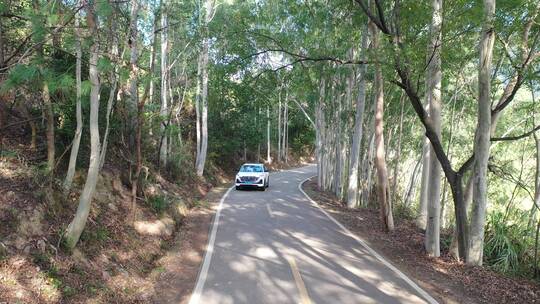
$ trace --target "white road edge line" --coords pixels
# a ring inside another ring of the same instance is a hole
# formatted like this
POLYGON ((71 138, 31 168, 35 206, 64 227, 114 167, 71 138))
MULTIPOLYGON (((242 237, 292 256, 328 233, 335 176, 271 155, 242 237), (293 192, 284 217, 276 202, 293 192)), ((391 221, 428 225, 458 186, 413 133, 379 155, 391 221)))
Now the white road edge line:
POLYGON ((302 185, 307 181, 316 176, 316 175, 305 179, 299 183, 298 188, 311 203, 311 204, 315 206, 332 221, 340 228, 345 232, 345 234, 354 239, 363 247, 373 256, 377 259, 383 264, 391 270, 399 277, 403 280, 423 297, 428 303, 433 304, 439 304, 436 300, 398 269, 374 250, 370 247, 361 239, 344 226, 338 221, 329 214, 302 189, 302 185))
POLYGON ((201 269, 198 276, 196 285, 194 290, 190 298, 189 304, 198 304, 200 301, 200 299, 208 273, 209 268, 213 252, 214 246, 221 210, 222 210, 224 201, 228 195, 235 186, 231 186, 223 196, 220 201, 213 221, 212 228, 206 251, 201 269))
POLYGON ((271 218, 275 217, 274 216, 271 209, 269 204, 267 202, 266 207, 268 212, 271 218))

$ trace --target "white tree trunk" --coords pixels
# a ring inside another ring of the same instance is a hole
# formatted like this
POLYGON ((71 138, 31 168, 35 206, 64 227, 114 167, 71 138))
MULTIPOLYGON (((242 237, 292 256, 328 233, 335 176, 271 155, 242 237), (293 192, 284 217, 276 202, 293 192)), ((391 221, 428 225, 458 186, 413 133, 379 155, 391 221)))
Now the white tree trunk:
POLYGON ((474 265, 482 265, 483 255, 484 235, 487 200, 487 167, 490 147, 491 109, 491 71, 493 47, 495 38, 494 26, 495 0, 484 0, 484 22, 480 44, 480 53, 478 83, 479 88, 478 107, 478 118, 474 146, 474 150, 475 160, 473 168, 473 206, 471 216, 471 224, 469 242, 469 246, 467 252, 466 263, 474 265))
MULTIPOLYGON (((116 95, 117 88, 118 82, 119 65, 115 65, 115 67, 110 73, 109 77, 111 85, 109 96, 107 101, 106 118, 105 116, 106 123, 105 132, 103 137, 103 141, 101 149, 100 160, 100 171, 104 164, 106 155, 110 130, 110 117, 112 113, 113 102, 116 95)), ((111 35, 112 39, 111 52, 111 63, 118 59, 119 52, 118 45, 118 38, 116 34, 116 29, 117 31, 115 16, 113 16, 111 22, 111 35)))
POLYGON ((363 160, 361 170, 362 168, 362 176, 361 181, 363 182, 361 192, 360 202, 362 206, 367 206, 369 200, 372 187, 372 179, 373 159, 375 143, 375 139, 374 135, 370 129, 370 132, 366 132, 366 134, 371 134, 367 142, 366 147, 365 156, 363 160))
MULTIPOLYGON (((377 189, 380 208, 381 218, 384 226, 387 231, 393 231, 394 227, 391 200, 388 196, 388 178, 387 165, 385 159, 384 134, 384 93, 382 69, 380 63, 375 63, 375 102, 376 106, 375 115, 375 163, 377 171, 377 189)), ((379 47, 379 31, 373 23, 370 23, 370 25, 372 36, 372 46, 376 53, 379 47)))
POLYGON ((422 161, 422 157, 420 157, 420 158, 415 165, 408 184, 407 191, 404 198, 403 199, 403 205, 407 208, 409 208, 411 199, 414 195, 415 190, 417 181, 417 173, 422 161))
POLYGON ((318 102, 316 110, 316 115, 315 119, 316 125, 316 146, 317 168, 317 185, 319 190, 323 190, 324 170, 325 170, 324 163, 324 148, 325 150, 324 141, 324 133, 323 110, 323 106, 325 94, 325 87, 326 83, 324 78, 322 78, 319 85, 319 95, 318 102))
MULTIPOLYGON (((427 225, 428 193, 429 177, 430 169, 429 171, 430 157, 430 152, 431 148, 429 140, 427 137, 423 136, 422 157, 422 171, 421 178, 420 195, 416 221, 417 224, 420 229, 425 230, 427 225)), ((426 108, 429 109, 429 107, 426 108)))
POLYGON ((166 3, 164 0, 161 5, 161 96, 160 119, 161 142, 159 155, 160 161, 160 166, 167 167, 168 145, 167 127, 169 114, 168 89, 169 88, 168 81, 169 68, 168 67, 168 30, 167 7, 166 3))
POLYGON ((75 33, 76 39, 75 43, 76 51, 76 129, 70 154, 70 157, 67 174, 63 184, 64 191, 70 191, 72 183, 75 172, 78 154, 82 132, 83 124, 82 118, 81 95, 81 64, 82 58, 81 35, 79 27, 80 25, 79 20, 79 16, 75 16, 75 33))
POLYGON ((85 184, 79 200, 79 204, 74 218, 67 228, 65 236, 68 248, 74 248, 76 245, 85 226, 88 216, 99 173, 100 159, 100 139, 98 119, 99 111, 99 99, 100 85, 97 66, 99 57, 99 48, 97 36, 97 21, 94 15, 94 7, 89 7, 87 11, 90 31, 90 37, 93 41, 90 49, 89 68, 89 78, 91 86, 90 97, 90 135, 91 147, 89 168, 85 184))
POLYGON ((195 99, 196 121, 196 157, 195 168, 198 168, 199 156, 201 152, 201 111, 200 107, 201 101, 201 86, 202 64, 202 52, 197 58, 197 70, 196 93, 195 99))
POLYGON ((282 145, 281 143, 282 154, 281 158, 286 164, 287 162, 287 148, 288 122, 288 100, 289 96, 287 91, 286 94, 283 105, 283 117, 282 138, 282 145))
POLYGON ((393 176, 392 181, 392 199, 395 203, 397 200, 398 189, 397 191, 398 184, 398 175, 400 170, 401 154, 401 150, 403 135, 403 120, 404 116, 405 96, 403 92, 400 98, 401 107, 400 111, 399 130, 397 148, 397 154, 395 160, 393 176))
MULTIPOLYGON (((430 117, 433 123, 434 130, 441 139, 441 83, 442 77, 441 62, 442 26, 442 0, 432 0, 433 9, 432 20, 430 30, 430 40, 428 50, 428 68, 426 80, 428 84, 427 96, 430 107, 430 117)), ((431 157, 429 166, 430 174, 430 179, 428 189, 428 213, 425 237, 425 247, 428 255, 437 257, 440 256, 440 215, 441 211, 440 194, 440 183, 441 167, 437 157, 431 157)), ((435 154, 432 148, 430 154, 435 154)))
POLYGON ((200 125, 201 129, 200 134, 200 152, 197 156, 196 166, 197 176, 202 177, 204 173, 208 144, 208 125, 207 121, 208 117, 208 82, 209 40, 208 26, 213 16, 214 4, 214 0, 206 0, 203 16, 204 16, 202 49, 201 58, 201 102, 201 118, 200 125))
POLYGON ((540 138, 536 132, 532 135, 534 136, 536 153, 535 154, 536 159, 535 176, 535 188, 533 205, 531 208, 531 213, 528 227, 532 227, 537 220, 538 209, 540 206, 540 138))
MULTIPOLYGON (((153 77, 154 77, 155 55, 155 49, 156 35, 154 32, 156 31, 157 19, 156 12, 155 14, 152 29, 151 39, 149 65, 149 72, 150 76, 149 81, 149 86, 148 101, 151 105, 153 103, 154 97, 155 85, 153 77)), ((149 127, 149 135, 152 136, 154 135, 153 127, 154 123, 152 118, 150 118, 149 127)))
MULTIPOLYGON (((358 195, 359 189, 358 187, 360 155, 360 150, 363 134, 364 115, 366 95, 366 84, 365 77, 367 70, 367 65, 361 65, 358 70, 358 93, 356 101, 356 107, 354 131, 351 150, 347 195, 347 205, 350 209, 358 206, 358 195)), ((368 31, 366 26, 363 31, 362 35, 361 54, 361 61, 366 59, 366 55, 368 44, 368 31)))
POLYGON ((343 161, 341 157, 342 143, 341 136, 342 138, 342 129, 343 125, 342 118, 342 103, 343 103, 341 94, 338 93, 337 99, 337 111, 335 111, 335 127, 334 131, 335 149, 334 153, 335 161, 335 165, 334 192, 337 198, 340 199, 341 180, 342 174, 343 161))
POLYGON ((282 127, 281 123, 282 119, 281 120, 282 114, 282 112, 281 107, 282 109, 281 102, 281 92, 279 92, 278 99, 278 122, 277 126, 278 130, 277 131, 278 135, 277 140, 278 145, 277 158, 278 163, 281 162, 281 140, 282 132, 281 127, 282 127))
POLYGON ((137 68, 138 52, 137 44, 138 38, 138 31, 137 24, 139 8, 139 4, 138 0, 131 0, 130 27, 129 39, 130 57, 130 66, 129 93, 130 97, 127 106, 128 116, 129 142, 129 146, 135 150, 135 139, 137 115, 138 95, 138 66, 137 68))
POLYGON ((272 163, 271 152, 271 136, 270 132, 271 128, 270 111, 270 108, 271 107, 267 106, 266 116, 267 124, 267 154, 266 161, 269 165, 270 164, 272 163))
MULTIPOLYGON (((538 136, 538 132, 534 132, 533 136, 535 144, 535 162, 536 166, 535 167, 534 198, 533 205, 531 208, 531 212, 529 220, 528 227, 530 228, 534 227, 534 223, 537 221, 538 209, 540 206, 540 137, 538 136)), ((533 86, 531 81, 531 95, 533 103, 533 111, 532 118, 533 126, 537 125, 536 124, 535 116, 536 104, 536 97, 533 86)))

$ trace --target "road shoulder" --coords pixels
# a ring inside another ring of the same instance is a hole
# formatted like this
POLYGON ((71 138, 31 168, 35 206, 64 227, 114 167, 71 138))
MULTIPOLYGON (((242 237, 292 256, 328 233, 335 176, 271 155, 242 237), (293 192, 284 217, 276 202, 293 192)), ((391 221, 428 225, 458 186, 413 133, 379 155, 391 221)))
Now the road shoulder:
POLYGON ((479 267, 470 267, 454 261, 448 255, 440 258, 431 258, 426 255, 423 248, 423 232, 417 228, 412 220, 396 220, 396 231, 389 233, 385 233, 381 224, 378 210, 361 208, 352 210, 339 203, 332 193, 318 191, 315 178, 302 184, 302 188, 317 204, 338 221, 408 276, 414 279, 418 285, 441 303, 534 303, 540 295, 540 288, 528 281, 520 279, 504 277, 487 269, 479 267))
POLYGON ((168 251, 166 255, 157 262, 163 271, 160 275, 155 287, 156 293, 152 303, 188 303, 192 292, 195 287, 200 267, 203 261, 213 219, 220 201, 229 188, 228 184, 212 189, 198 207, 191 210, 189 214, 184 220, 182 230, 178 235, 173 245, 168 251))

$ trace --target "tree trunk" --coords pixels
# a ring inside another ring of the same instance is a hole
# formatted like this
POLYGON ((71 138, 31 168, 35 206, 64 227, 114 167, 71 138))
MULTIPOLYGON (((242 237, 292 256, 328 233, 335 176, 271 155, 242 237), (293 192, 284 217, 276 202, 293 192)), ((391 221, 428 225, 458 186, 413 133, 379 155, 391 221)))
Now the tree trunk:
POLYGON ((397 203, 398 193, 397 188, 398 184, 397 179, 398 181, 398 176, 401 158, 401 151, 403 132, 403 118, 404 114, 405 96, 403 93, 400 98, 401 110, 400 108, 399 132, 398 136, 397 151, 393 173, 392 184, 393 193, 392 200, 397 203))
POLYGON ((430 170, 429 171, 430 159, 430 143, 427 137, 423 136, 422 157, 422 171, 420 191, 419 205, 418 208, 416 222, 420 229, 425 230, 427 224, 428 202, 428 186, 430 178, 429 176, 430 170))
POLYGON ((286 94, 283 106, 283 123, 282 146, 282 159, 286 164, 287 162, 287 152, 288 146, 287 148, 288 134, 288 92, 286 92, 286 94))
MULTIPOLYGON (((428 63, 428 73, 426 80, 428 83, 428 89, 427 94, 430 107, 430 117, 432 121, 434 129, 438 137, 441 137, 441 83, 442 77, 440 52, 442 41, 442 0, 432 0, 433 12, 432 21, 430 30, 431 34, 428 56, 432 56, 428 63)), ((441 208, 440 199, 440 181, 441 167, 439 161, 436 157, 431 157, 429 166, 430 172, 430 179, 428 189, 428 214, 425 237, 425 247, 428 255, 437 257, 440 256, 440 212, 441 208)))
POLYGON ((201 86, 202 64, 202 52, 197 59, 197 75, 196 88, 195 99, 196 121, 196 154, 195 169, 197 170, 198 166, 199 158, 201 151, 201 97, 201 86))
POLYGON ((55 144, 54 140, 55 136, 55 129, 54 116, 52 104, 50 97, 48 82, 47 80, 43 80, 42 97, 44 103, 46 120, 47 122, 46 127, 47 149, 47 167, 50 174, 52 174, 55 167, 55 144))
POLYGON ((138 0, 131 0, 130 25, 130 30, 128 44, 130 51, 130 68, 129 91, 130 98, 127 104, 127 110, 128 120, 127 125, 129 137, 129 145, 132 149, 132 151, 135 150, 136 123, 138 99, 138 68, 137 64, 138 58, 138 31, 137 24, 139 8, 139 4, 138 0))
POLYGON ((67 228, 65 236, 67 247, 71 249, 75 247, 85 226, 88 216, 99 173, 100 157, 100 139, 98 119, 99 113, 99 99, 100 85, 97 66, 99 57, 99 48, 97 36, 97 21, 94 15, 95 3, 93 7, 88 7, 87 16, 90 37, 92 44, 90 48, 89 69, 89 78, 91 86, 90 97, 90 139, 91 143, 90 160, 86 182, 80 197, 77 211, 74 218, 67 228))
POLYGON ((78 154, 82 132, 83 124, 82 118, 81 97, 81 62, 82 58, 81 37, 79 26, 79 19, 78 15, 75 19, 75 31, 76 39, 75 43, 76 49, 76 129, 70 154, 70 158, 69 162, 68 169, 63 185, 65 192, 70 190, 75 172, 78 154))
MULTIPOLYGON (((456 225, 453 230, 453 234, 451 244, 449 248, 449 251, 452 256, 457 260, 459 260, 461 256, 459 251, 458 244, 458 238, 459 240, 457 225, 456 225)), ((463 201, 464 205, 464 208, 467 213, 472 201, 472 178, 469 178, 466 183, 464 197, 463 201)))
MULTIPOLYGON (((532 227, 537 220, 538 208, 540 208, 540 137, 538 136, 538 132, 534 132, 533 135, 535 143, 535 155, 536 159, 535 176, 535 183, 534 200, 533 205, 531 208, 531 212, 528 227, 532 227)), ((533 120, 533 125, 536 125, 535 118, 534 114, 536 106, 536 97, 534 91, 534 89, 531 84, 531 93, 534 107, 533 108, 533 112, 532 116, 533 120)))
POLYGON ((169 116, 168 93, 168 73, 169 73, 167 56, 168 52, 168 31, 167 8, 165 1, 162 1, 161 8, 161 96, 160 119, 160 129, 162 141, 160 147, 159 156, 160 162, 160 166, 167 167, 168 136, 166 136, 168 124, 167 120, 169 116))
POLYGON ((337 102, 337 111, 335 111, 335 132, 334 136, 336 143, 334 146, 335 148, 335 169, 334 188, 334 192, 339 201, 340 200, 342 176, 343 162, 341 151, 342 151, 342 133, 343 123, 342 119, 343 105, 342 97, 339 92, 336 98, 337 102))
POLYGON ((3 69, 5 64, 4 59, 4 38, 3 23, 1 19, 0 21, 0 69, 3 69))
POLYGON ((471 216, 471 224, 469 242, 469 246, 466 258, 466 263, 473 265, 482 265, 485 222, 487 202, 487 166, 488 162, 490 145, 491 109, 491 69, 493 48, 495 36, 494 27, 495 0, 484 0, 484 22, 480 44, 480 53, 478 83, 479 87, 478 108, 478 122, 475 137, 474 150, 475 160, 473 168, 473 206, 471 216))
MULTIPOLYGON (((388 196, 388 179, 387 166, 385 158, 384 135, 384 123, 383 119, 384 111, 384 99, 383 78, 381 65, 377 62, 375 65, 375 84, 374 82, 375 92, 375 163, 377 171, 377 186, 378 198, 380 206, 381 218, 385 229, 388 231, 394 230, 392 210, 390 199, 388 196)), ((370 26, 372 39, 372 46, 376 53, 379 46, 379 31, 374 24, 370 22, 370 26)))
POLYGON ((403 200, 403 205, 407 208, 409 208, 411 199, 414 195, 414 190, 416 186, 416 182, 418 170, 422 161, 422 157, 420 157, 420 158, 415 165, 409 181, 406 194, 403 200))
MULTIPOLYGON (((50 96, 47 71, 44 65, 41 68, 41 77, 43 78, 41 95, 43 102, 44 112, 43 110, 46 121, 46 129, 47 151, 47 171, 52 177, 55 166, 55 125, 53 108, 50 96)), ((44 57, 43 48, 44 43, 38 46, 38 56, 42 58, 44 57)), ((39 7, 36 7, 36 10, 39 10, 39 7)), ((40 4, 36 2, 36 6, 40 4)))
POLYGON ((212 0, 206 0, 204 11, 204 21, 202 32, 203 32, 201 69, 201 85, 202 83, 201 92, 201 135, 200 154, 197 155, 197 166, 196 170, 199 177, 203 176, 207 154, 208 142, 208 125, 207 121, 208 115, 208 81, 209 39, 208 26, 213 16, 214 4, 212 0))
POLYGON ((278 96, 278 122, 277 126, 278 130, 277 131, 278 135, 277 140, 278 145, 277 158, 278 163, 281 162, 281 135, 282 137, 281 122, 282 111, 281 108, 281 88, 278 96))
POLYGON ((20 104, 19 110, 23 116, 26 121, 28 121, 28 124, 31 130, 31 132, 30 149, 34 150, 36 149, 37 131, 37 127, 35 121, 35 120, 30 113, 29 108, 29 107, 26 103, 22 102, 20 104))
POLYGON ((266 161, 269 165, 270 164, 272 163, 271 154, 271 143, 270 132, 271 128, 270 111, 270 106, 267 106, 266 116, 267 122, 267 154, 266 161))
MULTIPOLYGON (((103 141, 101 149, 100 162, 100 171, 104 164, 108 145, 108 141, 110 130, 110 120, 112 113, 113 106, 113 102, 117 93, 118 81, 119 65, 115 65, 114 69, 109 73, 109 80, 111 84, 109 95, 107 102, 106 114, 105 118, 106 122, 105 132, 103 137, 103 141)), ((111 20, 111 30, 110 34, 111 38, 111 46, 110 57, 112 63, 119 59, 119 50, 118 46, 119 42, 116 32, 117 28, 116 23, 116 14, 113 14, 111 20)), ((120 56, 121 59, 124 56, 120 56)))
POLYGON ((324 171, 325 170, 324 163, 324 148, 325 150, 324 141, 324 134, 323 107, 324 100, 325 94, 325 88, 326 84, 324 78, 321 78, 319 86, 319 96, 317 105, 315 118, 316 128, 315 127, 316 135, 316 146, 317 168, 317 181, 318 189, 321 190, 323 189, 324 171))

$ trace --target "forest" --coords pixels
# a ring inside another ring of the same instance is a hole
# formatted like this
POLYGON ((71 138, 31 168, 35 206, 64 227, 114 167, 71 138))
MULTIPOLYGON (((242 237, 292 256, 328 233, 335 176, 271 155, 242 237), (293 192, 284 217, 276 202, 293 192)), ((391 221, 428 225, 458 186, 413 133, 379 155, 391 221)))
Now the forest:
MULTIPOLYGON (((381 227, 391 235, 400 221, 413 220, 424 235, 424 255, 435 258, 448 255, 464 264, 489 268, 506 276, 525 278, 537 282, 540 278, 540 104, 540 3, 536 0, 427 0, 285 0, 0 0, 0 194, 0 261, 11 263, 11 258, 25 252, 49 267, 51 254, 37 254, 18 243, 21 223, 27 222, 30 202, 46 212, 41 221, 50 221, 45 243, 67 254, 99 237, 99 217, 93 210, 100 205, 100 182, 106 176, 118 176, 127 205, 118 215, 128 222, 138 221, 142 207, 158 214, 174 206, 172 196, 152 194, 154 182, 193 190, 218 184, 222 176, 228 179, 242 162, 263 162, 275 169, 310 159, 317 164, 317 188, 333 195, 349 209, 378 209, 381 227)), ((190 198, 189 209, 197 204, 199 198, 190 198)))

